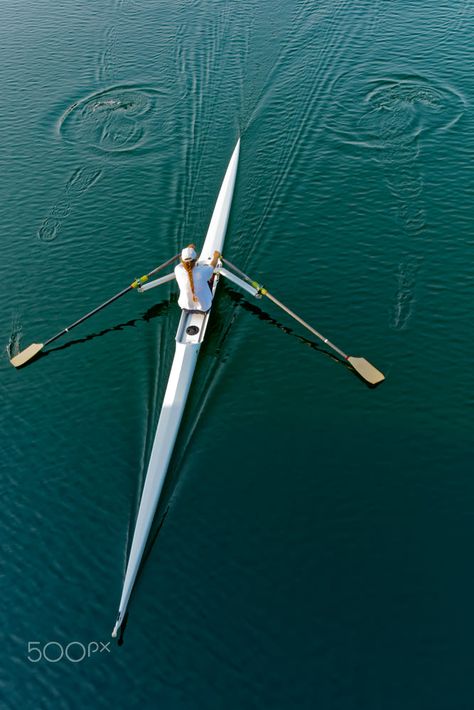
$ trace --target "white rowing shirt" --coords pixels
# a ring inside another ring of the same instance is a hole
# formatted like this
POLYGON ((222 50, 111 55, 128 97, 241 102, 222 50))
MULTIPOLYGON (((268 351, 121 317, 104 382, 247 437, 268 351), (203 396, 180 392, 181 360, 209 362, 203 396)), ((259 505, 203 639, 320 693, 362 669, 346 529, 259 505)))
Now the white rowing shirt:
POLYGON ((204 262, 197 262, 192 270, 194 286, 194 291, 198 301, 193 301, 193 295, 191 289, 187 271, 181 263, 176 266, 174 270, 175 276, 180 289, 180 295, 178 301, 179 306, 183 309, 206 311, 210 309, 212 302, 212 293, 208 282, 211 278, 214 271, 213 267, 204 262))

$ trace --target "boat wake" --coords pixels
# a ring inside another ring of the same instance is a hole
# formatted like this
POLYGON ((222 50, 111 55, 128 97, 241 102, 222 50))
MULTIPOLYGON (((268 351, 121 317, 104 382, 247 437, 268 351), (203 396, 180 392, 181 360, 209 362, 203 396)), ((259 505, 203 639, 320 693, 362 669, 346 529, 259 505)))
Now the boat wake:
POLYGON ((324 0, 316 5, 303 2, 297 3, 287 24, 291 31, 280 30, 278 34, 284 36, 284 40, 269 47, 269 55, 274 57, 270 66, 266 62, 266 76, 262 71, 255 77, 261 91, 251 93, 253 105, 247 101, 245 112, 246 125, 250 126, 258 117, 260 123, 270 119, 274 125, 276 115, 280 115, 287 129, 275 136, 271 128, 267 131, 269 139, 257 149, 262 153, 257 157, 259 169, 264 169, 269 159, 275 167, 270 184, 266 184, 266 191, 263 203, 259 191, 259 175, 249 187, 249 215, 255 215, 251 226, 253 239, 240 262, 244 267, 251 259, 255 250, 262 248, 261 235, 291 196, 295 200, 310 200, 310 190, 314 189, 313 174, 308 165, 317 171, 317 163, 324 155, 324 127, 332 108, 331 84, 357 43, 367 39, 374 33, 374 17, 378 14, 379 3, 364 4, 354 10, 354 5, 347 0, 336 2, 324 0), (289 86, 293 100, 288 104, 289 86), (280 49, 275 57, 275 46, 280 49))

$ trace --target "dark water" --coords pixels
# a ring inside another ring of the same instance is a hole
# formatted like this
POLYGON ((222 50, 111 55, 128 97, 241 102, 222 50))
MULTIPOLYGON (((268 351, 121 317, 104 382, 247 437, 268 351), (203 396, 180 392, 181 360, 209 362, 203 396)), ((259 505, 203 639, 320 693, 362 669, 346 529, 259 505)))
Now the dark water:
POLYGON ((1 395, 1 708, 322 708, 329 710, 472 709, 474 483, 472 479, 472 221, 473 88, 472 43, 474 4, 469 0, 410 1, 230 2, 12 2, 3 2, 0 12, 1 138, 1 395), (117 610, 131 533, 173 350, 179 313, 173 288, 125 297, 52 347, 46 356, 19 372, 12 370, 6 353, 45 339, 171 255, 187 242, 202 240, 236 136, 242 135, 241 161, 225 253, 346 351, 367 357, 388 375, 385 384, 371 391, 267 302, 248 303, 234 288, 221 288, 158 518, 168 511, 134 594, 123 646, 92 652, 108 640, 117 610), (90 657, 75 663, 89 643, 90 657))

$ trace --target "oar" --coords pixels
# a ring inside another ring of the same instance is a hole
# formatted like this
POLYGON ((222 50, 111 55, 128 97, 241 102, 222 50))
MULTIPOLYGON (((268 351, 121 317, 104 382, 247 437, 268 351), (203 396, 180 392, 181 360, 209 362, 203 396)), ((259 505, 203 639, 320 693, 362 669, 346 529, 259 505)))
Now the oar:
POLYGON ((374 385, 386 379, 383 374, 364 358, 359 357, 349 356, 301 318, 276 298, 257 282, 253 280, 225 258, 221 257, 223 261, 246 281, 258 290, 259 294, 266 296, 268 298, 312 333, 346 360, 359 375, 370 384, 374 385))
POLYGON ((43 343, 34 343, 29 346, 10 359, 11 364, 17 368, 24 365, 36 356, 42 349, 68 332, 124 295, 147 281, 150 277, 171 264, 179 257, 179 253, 147 274, 134 280, 131 284, 121 291, 110 298, 105 302, 77 320, 43 343))

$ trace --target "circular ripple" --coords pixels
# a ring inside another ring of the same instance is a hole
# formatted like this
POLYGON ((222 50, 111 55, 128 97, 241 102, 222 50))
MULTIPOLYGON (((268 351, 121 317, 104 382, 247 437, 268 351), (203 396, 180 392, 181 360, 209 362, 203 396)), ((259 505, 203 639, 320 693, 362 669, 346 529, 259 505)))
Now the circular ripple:
POLYGON ((462 95, 450 86, 440 84, 419 75, 396 74, 389 76, 368 77, 365 68, 360 67, 358 71, 353 71, 340 75, 333 84, 332 91, 338 111, 333 113, 332 122, 326 127, 333 131, 337 138, 344 144, 366 148, 397 150, 397 158, 403 162, 403 148, 407 154, 407 158, 411 160, 413 156, 406 150, 408 145, 415 142, 420 136, 434 130, 446 130, 455 124, 463 114, 466 103, 462 95))
POLYGON ((54 241, 58 236, 61 228, 61 221, 51 216, 44 219, 38 230, 38 238, 42 241, 46 242, 50 241, 54 241))
POLYGON ((59 135, 67 142, 89 150, 110 153, 124 153, 139 150, 150 146, 153 133, 149 128, 150 118, 157 104, 161 92, 151 87, 128 85, 112 87, 95 93, 75 102, 67 108, 60 118, 57 127, 59 135))

